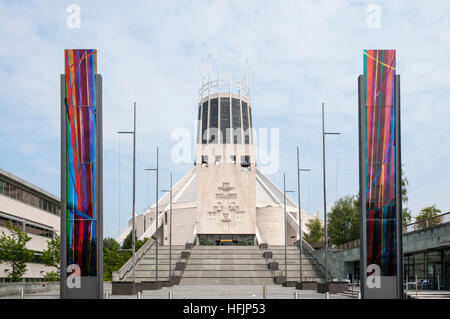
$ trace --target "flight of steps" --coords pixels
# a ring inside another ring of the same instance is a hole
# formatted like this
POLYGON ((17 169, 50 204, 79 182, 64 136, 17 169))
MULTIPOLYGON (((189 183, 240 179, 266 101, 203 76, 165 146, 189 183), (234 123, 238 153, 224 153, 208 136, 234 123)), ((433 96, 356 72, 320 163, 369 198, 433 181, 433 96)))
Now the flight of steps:
MULTIPOLYGON (((135 270, 135 278, 136 282, 149 281, 155 281, 156 257, 156 251, 155 246, 151 246, 153 247, 136 263, 135 270)), ((158 246, 158 281, 169 281, 169 246, 158 246)), ((174 273, 176 262, 180 260, 181 252, 185 250, 185 245, 172 245, 172 274, 174 273)), ((132 281, 132 272, 130 269, 123 280, 124 281, 132 281)))
POLYGON ((191 253, 181 279, 180 285, 269 285, 274 284, 272 272, 268 268, 262 252, 257 246, 193 246, 191 253))
MULTIPOLYGON (((324 282, 325 280, 324 272, 317 266, 312 258, 307 255, 303 253, 302 262, 302 269, 303 281, 316 281, 320 283, 324 282)), ((287 246, 287 281, 300 281, 300 264, 299 251, 298 247, 294 246, 287 246)), ((285 276, 285 250, 284 246, 279 246, 269 245, 265 251, 271 251, 273 256, 271 261, 277 262, 279 266, 278 271, 274 271, 274 275, 285 276)))

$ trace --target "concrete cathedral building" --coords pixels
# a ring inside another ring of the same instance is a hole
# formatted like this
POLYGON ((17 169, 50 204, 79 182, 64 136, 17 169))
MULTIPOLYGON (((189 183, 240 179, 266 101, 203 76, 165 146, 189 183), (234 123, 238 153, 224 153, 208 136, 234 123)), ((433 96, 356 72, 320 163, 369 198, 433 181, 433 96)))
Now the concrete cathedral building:
MULTIPOLYGON (((238 75, 234 78, 232 74, 231 62, 226 74, 221 74, 220 60, 216 79, 212 80, 210 63, 205 74, 200 73, 200 86, 197 110, 198 125, 194 167, 180 180, 172 188, 173 203, 172 208, 173 219, 172 230, 172 245, 183 245, 191 241, 198 245, 219 245, 225 243, 236 245, 258 245, 263 242, 272 245, 284 245, 284 204, 283 191, 256 167, 256 146, 254 142, 254 127, 252 117, 253 107, 251 97, 251 88, 249 84, 249 74, 247 65, 245 80, 242 79, 240 62, 238 75)), ((158 225, 157 236, 161 245, 168 245, 169 237, 169 191, 158 200, 158 225)), ((136 235, 138 239, 154 236, 156 230, 155 213, 156 205, 154 204, 142 214, 136 217, 136 235)), ((288 245, 292 245, 299 238, 298 223, 298 205, 288 197, 286 197, 288 245)), ((310 219, 319 218, 302 211, 302 228, 304 233, 309 232, 305 226, 310 219)), ((131 218, 128 227, 117 240, 121 242, 131 232, 131 218)))

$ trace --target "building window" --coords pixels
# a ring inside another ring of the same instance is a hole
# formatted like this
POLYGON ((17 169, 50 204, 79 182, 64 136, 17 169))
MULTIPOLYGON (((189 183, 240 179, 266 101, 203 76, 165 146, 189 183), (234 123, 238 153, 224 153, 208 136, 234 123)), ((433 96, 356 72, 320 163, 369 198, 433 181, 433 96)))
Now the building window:
POLYGON ((8 196, 9 196, 9 184, 6 182, 4 182, 3 185, 3 193, 8 196))
POLYGON ((241 159, 241 166, 244 167, 250 167, 250 156, 249 156, 245 155, 247 156, 242 156, 241 159))
POLYGON ((0 179, 0 194, 2 194, 18 200, 28 205, 41 209, 58 216, 60 215, 59 203, 54 203, 28 192, 21 188, 0 179))
POLYGON ((208 165, 208 156, 203 155, 202 158, 202 167, 207 167, 208 165))
POLYGON ((17 199, 17 189, 15 185, 10 184, 9 187, 10 185, 9 189, 9 193, 10 197, 15 198, 13 199, 17 199))

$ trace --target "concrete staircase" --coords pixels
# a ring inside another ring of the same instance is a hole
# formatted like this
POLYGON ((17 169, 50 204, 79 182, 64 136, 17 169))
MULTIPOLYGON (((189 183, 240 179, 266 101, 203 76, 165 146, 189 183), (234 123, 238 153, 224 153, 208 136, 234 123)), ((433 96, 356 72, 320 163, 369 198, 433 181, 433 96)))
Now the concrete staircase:
MULTIPOLYGON (((302 269, 303 281, 311 281, 324 282, 325 277, 324 273, 315 262, 312 258, 307 255, 303 254, 302 259, 302 269)), ((299 251, 298 247, 294 246, 287 246, 287 281, 300 281, 300 264, 299 251)), ((274 271, 274 276, 285 276, 285 251, 284 246, 275 246, 269 245, 265 251, 272 252, 272 259, 267 261, 272 261, 277 262, 279 266, 278 271, 274 271)))
MULTIPOLYGON (((156 250, 154 245, 136 262, 135 278, 136 282, 149 281, 155 281, 156 259, 156 250)), ((169 281, 169 246, 158 246, 158 281, 169 281)), ((172 274, 174 274, 176 264, 180 259, 181 252, 185 250, 185 245, 172 245, 172 274)), ((132 272, 130 269, 122 281, 132 281, 132 272)))
POLYGON ((272 272, 268 269, 266 261, 263 257, 263 252, 256 246, 195 246, 193 247, 181 280, 180 285, 269 285, 274 284, 272 272))

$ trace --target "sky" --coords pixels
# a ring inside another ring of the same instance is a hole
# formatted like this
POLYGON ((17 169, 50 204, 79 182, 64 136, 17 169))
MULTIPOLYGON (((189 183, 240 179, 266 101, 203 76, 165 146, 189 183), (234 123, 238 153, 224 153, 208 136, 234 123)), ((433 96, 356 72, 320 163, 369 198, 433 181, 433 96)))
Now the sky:
POLYGON ((401 131, 402 163, 408 182, 408 207, 416 216, 423 207, 434 204, 444 212, 450 211, 450 149, 448 139, 450 132, 450 18, 450 1, 337 1, 126 1, 0 1, 0 167, 58 196, 60 192, 60 74, 64 72, 64 48, 94 48, 98 50, 98 72, 103 76, 104 182, 104 235, 114 237, 126 228, 132 209, 132 136, 117 135, 118 130, 133 130, 133 100, 137 103, 136 213, 142 213, 155 199, 155 175, 143 169, 156 167, 156 146, 160 153, 160 186, 167 189, 171 170, 175 182, 191 169, 193 163, 173 163, 171 152, 176 142, 170 138, 175 129, 186 128, 194 135, 201 61, 218 52, 229 52, 248 60, 251 70, 253 120, 255 128, 279 129, 280 167, 268 176, 281 188, 285 172, 287 189, 296 190, 296 146, 301 149, 301 165, 313 171, 302 175, 302 208, 313 214, 317 211, 323 217, 321 102, 325 103, 325 131, 341 132, 340 136, 328 136, 326 141, 327 179, 327 206, 329 210, 337 198, 358 193, 358 107, 357 78, 363 71, 363 49, 397 49, 397 74, 401 74, 401 131), (73 23, 72 3, 79 8, 79 26, 73 23))

